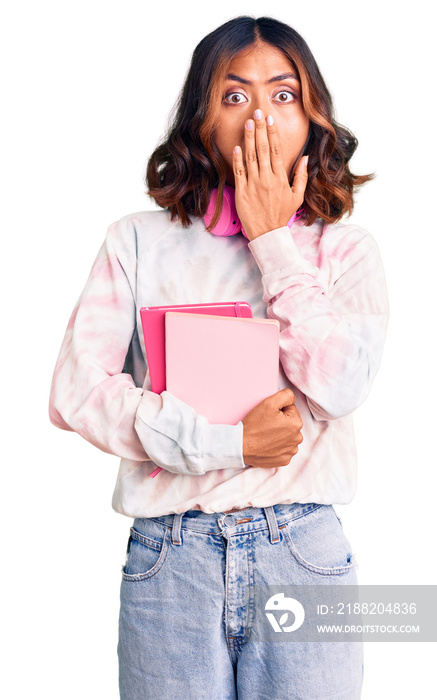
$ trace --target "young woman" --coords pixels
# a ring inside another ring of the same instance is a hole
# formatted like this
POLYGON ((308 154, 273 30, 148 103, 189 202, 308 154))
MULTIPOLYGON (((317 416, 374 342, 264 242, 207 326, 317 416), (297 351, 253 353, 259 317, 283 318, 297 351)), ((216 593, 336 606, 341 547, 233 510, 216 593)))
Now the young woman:
POLYGON ((350 503, 356 488, 356 465, 352 412, 365 400, 380 362, 388 315, 384 273, 372 235, 355 225, 338 223, 344 214, 352 212, 354 189, 371 178, 351 173, 348 163, 358 144, 354 136, 334 120, 330 95, 308 46, 296 31, 274 19, 239 17, 214 30, 196 47, 172 127, 150 158, 147 173, 148 192, 164 210, 132 214, 111 225, 69 323, 53 378, 50 413, 54 425, 77 432, 97 447, 122 458, 113 498, 113 509, 133 519, 122 573, 118 655, 121 699, 190 697, 200 699, 262 698, 359 699, 362 680, 362 649, 360 643, 332 642, 267 643, 254 635, 255 622, 266 613, 255 601, 256 586, 340 585, 357 583, 353 553, 332 504, 350 503), (279 391, 259 404, 237 425, 212 424, 169 392, 152 393, 139 313, 142 306, 233 301, 249 301, 255 318, 278 319, 280 326, 279 391), (220 220, 225 185, 233 196, 244 234, 222 235, 220 220), (213 190, 217 195, 213 219, 204 220, 213 190), (150 478, 157 466, 163 468, 156 478, 150 478))

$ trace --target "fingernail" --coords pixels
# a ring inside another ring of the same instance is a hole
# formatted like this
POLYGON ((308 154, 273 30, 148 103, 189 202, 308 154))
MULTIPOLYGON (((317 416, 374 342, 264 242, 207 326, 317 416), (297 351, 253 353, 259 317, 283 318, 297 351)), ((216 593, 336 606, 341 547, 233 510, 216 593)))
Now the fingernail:
POLYGON ((256 109, 258 110, 255 110, 254 115, 257 120, 260 120, 262 117, 262 111, 260 109, 256 109))
POLYGON ((254 126, 254 125, 253 121, 248 121, 246 124, 246 128, 249 130, 253 130, 254 126))
POLYGON ((271 116, 273 115, 268 115, 266 120, 268 125, 273 125, 274 121, 273 117, 271 116))
POLYGON ((305 166, 309 165, 308 164, 309 156, 307 155, 304 160, 305 166))
POLYGON ((241 151, 240 146, 235 146, 233 151, 234 153, 235 154, 239 154, 241 151))

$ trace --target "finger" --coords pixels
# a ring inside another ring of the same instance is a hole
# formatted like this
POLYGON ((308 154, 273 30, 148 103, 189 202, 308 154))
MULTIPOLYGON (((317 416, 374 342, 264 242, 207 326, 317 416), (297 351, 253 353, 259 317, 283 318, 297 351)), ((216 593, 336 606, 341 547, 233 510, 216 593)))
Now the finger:
POLYGON ((276 175, 286 171, 284 166, 277 127, 272 116, 268 115, 266 120, 267 126, 267 134, 269 142, 270 154, 271 168, 276 175))
POLYGON ((236 146, 233 150, 233 168, 235 184, 235 189, 242 187, 246 184, 246 170, 244 166, 243 160, 242 153, 240 146, 236 146))
POLYGON ((303 429, 303 423, 301 417, 295 405, 289 409, 281 411, 283 414, 288 417, 291 422, 290 426, 296 437, 298 433, 303 429))
POLYGON ((296 398, 294 394, 290 388, 286 388, 281 390, 269 398, 275 407, 275 408, 280 409, 285 408, 289 408, 295 404, 296 398))
POLYGON ((264 171, 271 171, 270 150, 269 141, 266 128, 266 123, 262 110, 258 109, 254 111, 255 125, 255 139, 256 151, 258 159, 259 170, 260 174, 264 171))
POLYGON ((299 162, 294 176, 293 181, 291 188, 293 194, 298 202, 298 207, 304 200, 304 196, 307 183, 308 179, 308 167, 307 169, 308 156, 303 156, 299 162))
POLYGON ((282 409, 282 413, 286 414, 287 415, 292 415, 294 416, 299 415, 298 412, 296 405, 290 405, 288 406, 284 406, 282 409))
POLYGON ((258 176, 259 172, 258 167, 258 161, 255 142, 255 126, 253 120, 249 119, 246 123, 244 132, 245 150, 245 155, 247 174, 247 178, 258 176))

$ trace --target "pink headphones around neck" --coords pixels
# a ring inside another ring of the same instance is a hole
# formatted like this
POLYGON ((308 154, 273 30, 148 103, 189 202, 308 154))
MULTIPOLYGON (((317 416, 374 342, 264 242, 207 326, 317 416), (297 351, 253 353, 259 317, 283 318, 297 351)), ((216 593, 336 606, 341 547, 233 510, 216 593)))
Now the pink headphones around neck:
MULTIPOLYGON (((235 204, 235 189, 228 185, 225 185, 223 195, 223 205, 221 214, 218 222, 211 233, 220 236, 231 236, 240 232, 247 238, 248 238, 238 216, 235 204)), ((204 219, 205 225, 208 226, 212 220, 215 209, 218 189, 216 188, 212 190, 210 199, 204 219)), ((295 212, 288 222, 288 226, 291 227, 294 221, 299 218, 303 212, 301 209, 295 212)))

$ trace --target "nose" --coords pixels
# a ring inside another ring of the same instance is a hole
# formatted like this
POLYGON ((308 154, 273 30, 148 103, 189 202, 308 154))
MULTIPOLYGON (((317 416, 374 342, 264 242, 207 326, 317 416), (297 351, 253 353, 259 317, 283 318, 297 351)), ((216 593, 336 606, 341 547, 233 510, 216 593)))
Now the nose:
POLYGON ((260 110, 264 119, 265 120, 268 115, 271 114, 271 106, 268 99, 257 99, 252 102, 249 109, 246 110, 242 119, 241 126, 241 135, 243 143, 244 141, 244 137, 245 125, 248 119, 255 120, 254 114, 256 110, 260 110))
POLYGON ((271 111, 271 106, 267 96, 259 96, 252 104, 253 109, 252 110, 252 116, 256 109, 261 110, 263 117, 266 118, 271 111))

